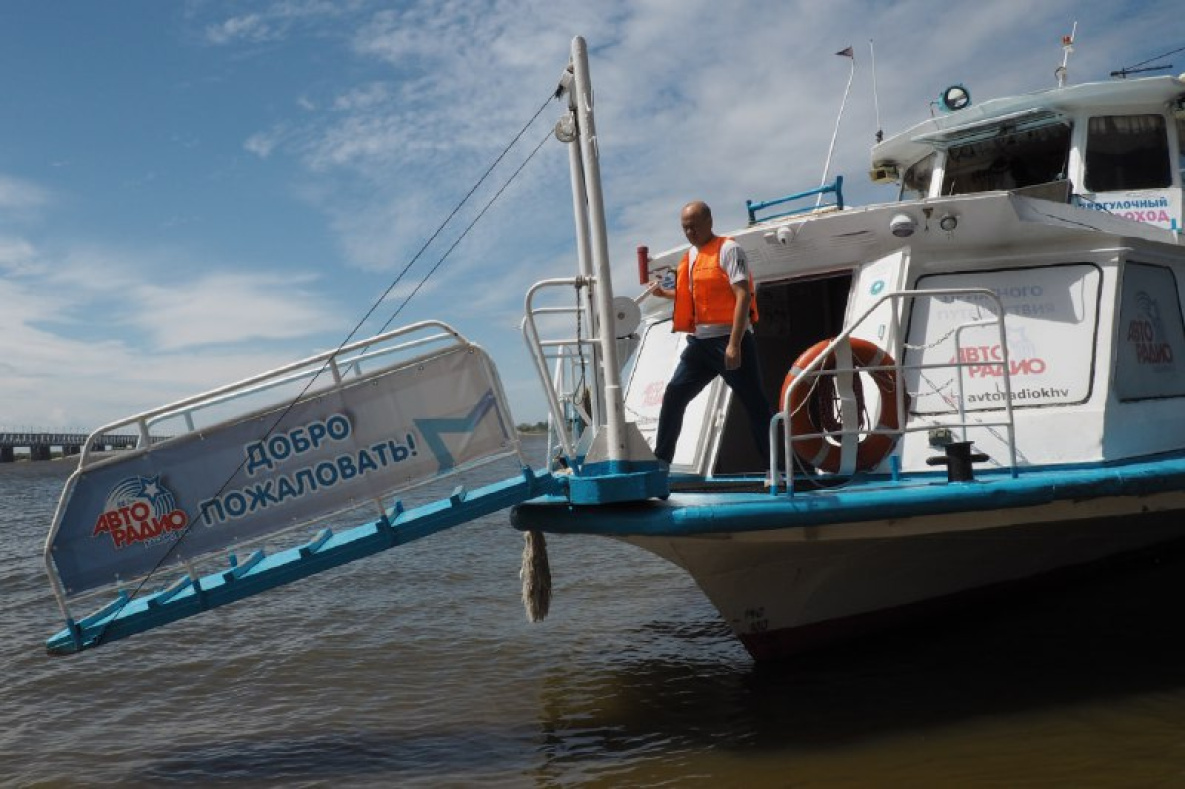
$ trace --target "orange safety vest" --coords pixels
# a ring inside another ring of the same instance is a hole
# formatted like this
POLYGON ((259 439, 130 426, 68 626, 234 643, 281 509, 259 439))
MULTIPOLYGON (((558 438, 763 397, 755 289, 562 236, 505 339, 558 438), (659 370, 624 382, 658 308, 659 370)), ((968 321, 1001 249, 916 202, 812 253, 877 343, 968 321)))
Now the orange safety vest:
MULTIPOLYGON (((717 237, 698 250, 695 263, 689 276, 689 252, 685 254, 678 265, 673 312, 673 331, 693 333, 697 324, 732 324, 736 303, 736 299, 726 273, 720 266, 720 251, 727 237, 717 237)), ((750 295, 749 318, 751 325, 758 321, 756 299, 751 272, 749 278, 750 295)))

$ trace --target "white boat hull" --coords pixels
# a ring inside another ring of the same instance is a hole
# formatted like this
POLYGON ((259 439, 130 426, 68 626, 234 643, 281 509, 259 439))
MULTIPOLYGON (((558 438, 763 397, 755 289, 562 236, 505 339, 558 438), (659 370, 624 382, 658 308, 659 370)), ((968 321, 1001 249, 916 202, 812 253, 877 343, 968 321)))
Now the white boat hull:
POLYGON ((975 595, 1185 537, 1185 510, 1138 511, 1130 499, 1035 507, 1028 520, 1013 510, 1010 525, 984 525, 1000 513, 978 513, 845 525, 862 535, 851 539, 809 533, 817 530, 798 528, 672 537, 631 536, 623 538, 686 569, 756 660, 777 659, 881 628, 975 595), (924 521, 946 520, 945 530, 925 528, 924 521), (1106 512, 1126 508, 1127 514, 1106 512), (1061 510, 1058 520, 1048 518, 1061 510))

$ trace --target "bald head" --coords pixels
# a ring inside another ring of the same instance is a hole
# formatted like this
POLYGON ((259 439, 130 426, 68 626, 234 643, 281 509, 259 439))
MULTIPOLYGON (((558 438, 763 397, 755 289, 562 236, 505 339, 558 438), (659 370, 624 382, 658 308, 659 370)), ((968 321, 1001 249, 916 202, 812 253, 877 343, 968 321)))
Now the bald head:
POLYGON ((711 210, 705 202, 696 200, 688 203, 683 208, 681 214, 681 221, 683 232, 690 243, 698 249, 713 239, 713 223, 711 210))

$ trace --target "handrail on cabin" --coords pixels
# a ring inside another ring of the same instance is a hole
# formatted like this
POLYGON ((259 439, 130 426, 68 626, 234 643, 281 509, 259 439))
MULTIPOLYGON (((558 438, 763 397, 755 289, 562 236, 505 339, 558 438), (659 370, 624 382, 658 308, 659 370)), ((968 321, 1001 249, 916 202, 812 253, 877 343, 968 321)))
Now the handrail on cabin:
POLYGON ((745 200, 749 219, 749 225, 753 225, 758 222, 812 211, 824 206, 818 204, 811 206, 806 206, 769 215, 758 219, 756 215, 758 211, 813 196, 821 196, 831 193, 835 193, 835 202, 827 205, 842 210, 844 206, 842 189, 843 175, 837 175, 834 182, 806 191, 771 200, 756 202, 745 200))
MULTIPOLYGON (((861 427, 854 431, 831 431, 794 435, 790 405, 794 393, 799 387, 812 386, 820 375, 856 371, 855 366, 845 367, 838 364, 832 369, 824 371, 824 365, 841 344, 850 342, 853 333, 885 303, 891 304, 893 314, 892 324, 901 327, 900 302, 960 295, 980 296, 995 306, 990 319, 968 322, 954 328, 955 354, 952 361, 933 364, 904 365, 902 353, 895 348, 886 349, 892 354, 891 365, 863 368, 867 371, 891 370, 896 381, 904 381, 903 375, 906 370, 951 369, 955 370, 957 422, 944 422, 942 427, 962 429, 962 440, 967 441, 967 428, 1002 428, 1006 431, 1010 473, 1015 478, 1018 472, 1011 381, 1009 374, 1002 376, 1005 418, 993 421, 969 418, 965 411, 963 376, 964 370, 979 363, 967 360, 961 349, 961 336, 964 329, 996 326, 1001 352, 1000 360, 991 364, 1010 369, 1004 320, 1006 313, 999 295, 988 288, 973 287, 891 291, 885 293, 854 319, 846 329, 830 341, 826 348, 796 374, 782 393, 779 409, 771 418, 768 429, 771 448, 777 447, 779 437, 784 458, 794 458, 793 442, 798 439, 850 434, 870 434, 879 431, 901 436, 907 433, 928 431, 936 425, 925 420, 908 427, 904 389, 897 385, 895 393, 898 427, 891 430, 861 427)), ((775 496, 779 489, 778 452, 772 451, 768 470, 769 492, 775 496)), ((794 496, 793 486, 787 476, 786 494, 794 496)))

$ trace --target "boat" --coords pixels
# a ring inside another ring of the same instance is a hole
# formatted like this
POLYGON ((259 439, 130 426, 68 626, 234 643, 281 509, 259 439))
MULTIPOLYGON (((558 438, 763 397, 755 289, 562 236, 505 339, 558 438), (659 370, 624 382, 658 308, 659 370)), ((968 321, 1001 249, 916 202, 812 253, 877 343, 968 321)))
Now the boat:
POLYGON ((1056 88, 975 103, 963 84, 942 91, 929 118, 872 146, 870 178, 899 188, 897 201, 863 206, 845 204, 842 177, 785 197, 747 202, 748 225, 726 232, 748 255, 760 316, 754 332, 773 415, 768 460, 752 445, 742 408, 718 379, 692 403, 670 468, 653 456, 658 409, 685 336, 671 331, 671 303, 649 296, 648 282, 673 276, 686 245, 653 254, 640 245, 634 295, 614 295, 586 44, 578 37, 556 93, 568 101, 555 133, 571 153, 577 272, 539 282, 527 293, 523 332, 547 399, 550 430, 547 468, 532 469, 523 457, 492 359, 445 323, 418 324, 103 427, 95 433, 139 429, 142 444, 124 457, 82 462, 66 487, 47 540, 45 563, 67 625, 46 643, 51 654, 74 653, 216 607, 508 507, 512 526, 525 534, 524 596, 533 619, 547 613, 546 534, 587 535, 619 540, 654 553, 687 571, 756 661, 775 660, 883 628, 922 613, 1185 537, 1185 247, 1181 242, 1185 165, 1185 74, 1068 85, 1064 61, 1056 88), (191 563, 253 540, 302 528, 359 506, 374 506, 373 518, 342 532, 324 528, 290 550, 230 558, 227 567, 203 576, 191 563), (522 474, 497 484, 408 509, 391 496, 496 458, 519 458, 522 474), (74 618, 69 603, 116 585, 119 597, 87 617, 74 618), (168 587, 148 589, 143 579, 175 565, 188 571, 168 587))

